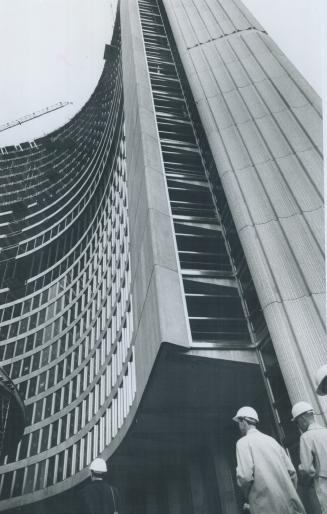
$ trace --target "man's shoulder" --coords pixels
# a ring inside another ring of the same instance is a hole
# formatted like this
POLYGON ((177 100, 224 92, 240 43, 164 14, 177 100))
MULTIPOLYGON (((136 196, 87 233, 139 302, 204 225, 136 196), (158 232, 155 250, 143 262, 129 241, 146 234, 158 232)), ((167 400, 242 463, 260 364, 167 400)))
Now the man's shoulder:
POLYGON ((279 446, 279 444, 274 438, 269 435, 265 434, 260 431, 256 429, 255 431, 252 431, 238 440, 237 445, 239 445, 239 447, 252 446, 258 445, 263 443, 269 445, 279 446))
POLYGON ((304 441, 312 440, 318 437, 323 438, 327 440, 327 428, 321 426, 315 423, 310 426, 306 432, 302 433, 300 438, 303 442, 304 441))

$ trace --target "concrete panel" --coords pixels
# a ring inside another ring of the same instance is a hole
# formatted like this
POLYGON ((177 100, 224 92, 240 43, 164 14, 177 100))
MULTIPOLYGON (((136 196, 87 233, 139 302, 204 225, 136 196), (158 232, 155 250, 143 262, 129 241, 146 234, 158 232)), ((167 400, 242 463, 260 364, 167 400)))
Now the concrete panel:
POLYGON ((155 360, 160 347, 160 326, 159 322, 157 296, 154 279, 152 276, 147 292, 146 298, 143 304, 142 313, 135 328, 135 341, 134 339, 135 348, 137 396, 137 402, 139 403, 148 380, 155 360))
POLYGON ((185 44, 187 48, 192 48, 197 42, 192 26, 189 19, 185 14, 184 9, 180 0, 175 0, 174 5, 174 14, 175 14, 179 29, 181 31, 185 44))
POLYGON ((322 120, 321 116, 311 105, 307 104, 307 105, 299 107, 293 108, 292 111, 297 119, 300 123, 304 129, 308 126, 311 128, 309 134, 313 143, 317 148, 322 155, 323 153, 323 141, 322 120))
POLYGON ((246 72, 246 70, 241 62, 237 60, 227 64, 226 66, 228 70, 233 81, 234 87, 235 88, 242 88, 251 84, 251 80, 246 72))
MULTIPOLYGON (((322 253, 323 245, 322 201, 323 183, 323 166, 320 152, 322 128, 321 121, 321 100, 267 35, 253 30, 244 30, 246 20, 251 20, 250 26, 260 28, 239 0, 202 0, 212 12, 212 19, 227 38, 221 38, 214 43, 220 57, 212 50, 212 43, 197 42, 197 56, 202 48, 206 58, 193 59, 193 65, 199 76, 213 74, 216 84, 216 93, 212 92, 213 83, 210 84, 210 98, 201 96, 199 112, 231 210, 280 363, 292 401, 303 399, 308 392, 313 395, 311 376, 321 360, 313 340, 325 337, 320 320, 325 278, 322 253), (300 316, 306 325, 303 329, 309 343, 295 336, 295 325, 300 316), (312 362, 309 372, 304 366, 308 344, 311 344, 312 362), (232 35, 231 26, 243 32, 232 35), (222 101, 221 94, 225 97, 228 110, 222 101), (237 126, 230 125, 230 116, 237 126), (205 105, 206 100, 210 111, 205 105)), ((173 21, 172 0, 164 0, 169 18, 173 21)), ((189 85, 198 93, 199 89, 191 76, 189 85)), ((179 46, 182 58, 187 49, 179 46)))
MULTIPOLYGON (((268 161, 267 163, 261 164, 256 166, 258 176, 259 176, 268 198, 275 213, 276 217, 288 217, 300 213, 301 208, 299 205, 292 189, 284 178, 278 167, 274 161, 268 161)), ((254 198, 253 203, 254 205, 254 198)))
POLYGON ((275 278, 273 272, 267 264, 267 258, 259 242, 257 233, 253 226, 247 226, 239 232, 240 239, 248 264, 261 305, 263 309, 273 302, 281 302, 281 298, 279 290, 275 282, 275 278), (248 258, 251 254, 251 259, 248 258))
POLYGON ((221 131, 221 137, 226 148, 227 153, 234 169, 237 170, 245 168, 251 165, 252 162, 246 147, 243 142, 240 135, 238 130, 234 127, 230 127, 226 129, 221 131))
POLYGON ((246 72, 253 83, 260 82, 266 78, 264 71, 256 60, 253 56, 254 55, 248 55, 250 56, 240 59, 240 60, 246 71, 246 72))
MULTIPOLYGON (((234 121, 237 124, 243 123, 251 119, 251 115, 247 107, 247 106, 242 97, 239 90, 235 90, 225 94, 224 97, 234 121)), ((242 88, 241 91, 244 89, 246 88, 242 88)))
POLYGON ((317 174, 314 174, 314 167, 307 168, 302 164, 300 159, 305 160, 305 153, 301 153, 296 156, 293 154, 276 160, 279 169, 292 192, 296 201, 301 209, 305 211, 314 210, 322 206, 323 201, 321 196, 323 191, 322 184, 324 179, 317 174), (321 188, 319 191, 319 184, 321 188))
MULTIPOLYGON (((198 102, 204 99, 207 101, 205 96, 201 82, 199 76, 195 70, 193 73, 189 75, 189 82, 192 83, 192 88, 195 102, 198 102)), ((193 62, 192 65, 193 67, 193 62)))
MULTIPOLYGON (((324 348, 320 345, 322 349, 322 353, 316 350, 315 341, 311 337, 303 342, 303 339, 297 340, 294 330, 300 319, 300 318, 307 319, 307 315, 308 303, 300 300, 295 309, 294 302, 288 302, 287 305, 277 303, 269 305, 264 311, 265 316, 270 334, 274 341, 282 340, 284 344, 276 345, 275 348, 278 359, 290 397, 292 403, 302 400, 310 401, 316 408, 318 413, 322 410, 319 400, 314 391, 314 385, 313 383, 315 370, 327 359, 325 342, 324 348), (312 355, 308 363, 307 360, 309 351, 312 355), (299 348, 301 348, 301 352, 299 356, 299 348), (294 312, 287 312, 288 309, 294 312), (295 313, 294 308, 297 312, 294 318, 295 313), (305 344, 300 345, 300 341, 305 344), (292 319, 288 316, 291 315, 292 319)), ((311 326, 308 332, 316 335, 316 330, 311 326)), ((324 400, 325 408, 326 412, 326 400, 324 400)))
POLYGON ((234 121, 232 118, 224 97, 222 95, 218 95, 207 99, 208 101, 212 115, 214 119, 218 124, 219 129, 222 130, 233 125, 234 121))
POLYGON ((161 341, 168 342, 180 346, 189 347, 190 337, 191 337, 188 328, 188 322, 186 319, 180 280, 178 273, 163 267, 157 266, 155 272, 155 277, 157 290, 157 294, 160 300, 159 305, 160 332, 161 336, 161 341))
POLYGON ((243 59, 250 56, 251 52, 249 48, 244 41, 241 36, 242 33, 240 33, 229 39, 229 44, 233 50, 238 59, 243 59))
POLYGON ((193 28, 195 35, 196 39, 201 43, 207 42, 210 38, 210 34, 207 29, 206 25, 203 21, 201 16, 199 16, 200 11, 197 5, 192 3, 187 10, 187 14, 189 18, 193 28))
POLYGON ((209 34, 212 39, 222 37, 223 33, 220 27, 216 22, 215 18, 212 11, 209 6, 207 1, 205 0, 199 0, 197 3, 200 12, 204 23, 207 29, 209 34))
MULTIPOLYGON (((233 172, 229 172, 224 174, 222 178, 222 182, 228 203, 230 209, 233 214, 233 218, 235 223, 239 227, 239 231, 246 226, 253 225, 253 221, 252 220, 248 209, 245 204, 242 191, 239 186, 236 176, 233 172)), ((243 169, 240 174, 244 173, 243 169)))
POLYGON ((325 233, 324 206, 322 206, 316 210, 304 213, 304 217, 309 226, 321 252, 324 253, 325 249, 325 233))
POLYGON ((323 199, 324 183, 324 175, 322 171, 323 167, 323 162, 322 157, 315 149, 311 149, 306 151, 300 152, 297 155, 298 160, 300 161, 306 172, 314 184, 318 192, 323 199))
POLYGON ((317 246, 313 233, 302 215, 297 215, 280 220, 286 238, 294 256, 294 258, 305 279, 308 289, 313 293, 323 293, 325 290, 325 279, 324 272, 325 266, 323 250, 317 246))
POLYGON ((210 68, 215 78, 218 87, 217 89, 224 93, 235 89, 235 85, 229 72, 224 64, 217 64, 216 60, 210 63, 210 67, 205 70, 208 74, 210 68))
POLYGON ((132 279, 133 312, 134 316, 138 400, 139 401, 161 345, 164 341, 188 347, 190 336, 177 260, 173 228, 157 130, 139 17, 136 2, 131 0, 122 3, 122 50, 123 54, 127 160, 127 176, 129 203, 130 246, 132 279), (167 311, 168 306, 171 319, 165 318, 161 310, 167 311), (174 311, 178 317, 175 323, 172 315, 174 311), (162 279, 167 273, 168 279, 162 279))
POLYGON ((286 56, 278 51, 278 53, 274 52, 274 55, 279 58, 280 63, 286 68, 287 72, 290 77, 297 85, 301 91, 306 97, 309 103, 312 103, 318 112, 322 115, 322 98, 318 95, 295 67, 289 60, 286 56))
POLYGON ((276 120, 287 138, 289 143, 294 151, 295 152, 301 152, 309 149, 312 147, 312 143, 309 138, 307 133, 297 122, 293 114, 289 110, 285 110, 277 113, 275 115, 276 120))
POLYGON ((260 97, 268 109, 273 113, 281 111, 287 108, 287 106, 283 98, 277 89, 271 81, 265 78, 255 84, 256 89, 260 97))
POLYGON ((257 226, 257 232, 266 256, 266 261, 269 261, 273 276, 275 277, 275 283, 280 293, 282 299, 287 300, 305 296, 310 294, 307 281, 295 257, 294 252, 288 241, 287 237, 283 231, 280 223, 273 221, 267 224, 257 226), (273 260, 269 257, 273 255, 273 260))
POLYGON ((266 116, 257 120, 257 125, 261 134, 264 138, 272 156, 276 159, 290 154, 293 151, 288 143, 286 134, 282 132, 279 126, 271 116, 266 116))
POLYGON ((260 118, 268 114, 268 108, 262 100, 260 96, 255 87, 251 83, 251 85, 240 89, 239 92, 248 110, 253 118, 260 118))
MULTIPOLYGON (((216 119, 213 113, 213 109, 216 109, 216 103, 220 103, 216 96, 209 100, 213 103, 213 107, 210 106, 208 100, 204 98, 197 102, 197 108, 200 115, 205 117, 206 121, 206 128, 209 134, 217 132, 217 128, 216 119)), ((231 121, 227 114, 225 123, 227 127, 231 125, 231 121)))
POLYGON ((217 132, 209 132, 208 130, 207 135, 211 150, 213 154, 218 171, 220 176, 222 176, 228 171, 232 169, 232 164, 227 152, 226 148, 220 134, 217 132))
MULTIPOLYGON (((238 182, 243 195, 242 202, 245 202, 249 210, 253 224, 267 223, 267 222, 277 218, 276 214, 266 193, 255 167, 251 167, 237 173, 238 182)), ((232 211, 234 216, 234 208, 232 211)), ((233 208, 229 203, 231 209, 233 208)))
POLYGON ((289 76, 285 74, 281 76, 274 79, 274 85, 289 107, 294 108, 298 107, 302 107, 308 105, 308 101, 304 94, 300 90, 294 81, 290 80, 289 76))
POLYGON ((228 40, 224 38, 222 38, 215 42, 215 46, 218 52, 222 63, 226 64, 224 65, 229 65, 230 63, 235 62, 238 58, 228 40))
POLYGON ((251 120, 250 121, 239 125, 238 128, 245 146, 253 164, 257 164, 265 162, 272 157, 270 152, 263 138, 258 126, 251 120))
MULTIPOLYGON (((267 52, 263 53, 254 53, 255 57, 257 61, 264 71, 266 76, 267 76, 271 79, 282 76, 286 72, 282 66, 278 61, 276 57, 272 54, 267 52)), ((248 36, 244 36, 247 43, 248 41, 248 36)))
POLYGON ((193 355, 197 357, 203 357, 207 358, 220 360, 225 361, 240 362, 250 364, 258 364, 258 360, 257 353, 253 349, 245 350, 234 350, 212 349, 214 348, 206 349, 195 349, 193 348, 187 352, 187 355, 193 355))
POLYGON ((182 302, 180 284, 178 274, 174 272, 156 265, 153 271, 146 293, 146 297, 142 307, 142 314, 139 318, 139 322, 135 331, 135 348, 137 380, 137 391, 138 399, 140 399, 150 375, 154 363, 161 345, 165 341, 183 347, 188 347, 188 340, 184 337, 188 330, 182 302))
POLYGON ((325 295, 326 294, 323 293, 319 294, 313 294, 312 297, 315 309, 323 327, 326 327, 326 300, 325 295))

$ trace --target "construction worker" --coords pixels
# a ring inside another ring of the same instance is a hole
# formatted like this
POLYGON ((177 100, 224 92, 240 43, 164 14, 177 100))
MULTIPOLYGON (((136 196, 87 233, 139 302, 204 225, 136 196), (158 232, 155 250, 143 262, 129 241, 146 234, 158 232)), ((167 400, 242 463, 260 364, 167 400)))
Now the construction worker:
POLYGON ((317 387, 316 391, 319 396, 322 396, 327 395, 327 364, 326 364, 322 366, 317 370, 315 378, 317 387))
MULTIPOLYGON (((283 448, 271 437, 258 431, 256 426, 259 421, 257 412, 251 407, 246 406, 239 409, 233 420, 238 423, 242 437, 238 440, 236 448, 237 464, 237 483, 241 487, 250 510, 251 514, 304 514, 305 510, 296 491, 297 479, 293 464, 283 448)), ((243 508, 247 507, 246 503, 243 508)))
POLYGON ((303 477, 314 482, 314 487, 321 509, 322 514, 327 514, 327 429, 318 425, 315 421, 314 410, 311 404, 304 401, 300 401, 293 406, 292 411, 292 421, 296 421, 301 432, 300 443, 300 460, 299 471, 303 477))
POLYGON ((107 471, 107 466, 105 461, 101 458, 97 458, 90 464, 89 468, 91 472, 91 476, 84 487, 78 491, 77 502, 76 500, 77 509, 76 514, 118 514, 117 505, 117 496, 113 487, 103 479, 105 474, 107 471))

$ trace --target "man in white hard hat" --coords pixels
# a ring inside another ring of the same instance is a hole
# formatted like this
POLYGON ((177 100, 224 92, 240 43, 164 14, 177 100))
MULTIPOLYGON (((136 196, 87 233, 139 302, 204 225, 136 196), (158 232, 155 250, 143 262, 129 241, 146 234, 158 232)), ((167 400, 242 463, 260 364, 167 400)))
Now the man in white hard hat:
POLYGON ((239 426, 242 437, 238 440, 236 449, 237 463, 237 482, 249 504, 251 514, 305 514, 305 510, 296 491, 297 479, 293 464, 283 448, 271 437, 258 431, 256 426, 259 421, 257 412, 251 407, 241 407, 233 419, 239 426))
POLYGON ((96 458, 91 463, 89 467, 91 473, 91 477, 79 492, 76 503, 77 509, 76 514, 117 514, 117 496, 114 489, 108 482, 104 480, 104 477, 107 472, 107 466, 105 461, 101 458, 96 458))
POLYGON ((314 486, 319 503, 323 514, 327 514, 327 429, 318 425, 315 421, 314 410, 311 404, 304 401, 300 401, 293 406, 292 411, 292 421, 296 421, 301 432, 300 443, 300 464, 299 469, 301 474, 306 478, 314 481, 314 486))
POLYGON ((327 395, 327 364, 326 364, 322 366, 317 370, 315 378, 316 382, 316 391, 319 396, 322 396, 327 395))

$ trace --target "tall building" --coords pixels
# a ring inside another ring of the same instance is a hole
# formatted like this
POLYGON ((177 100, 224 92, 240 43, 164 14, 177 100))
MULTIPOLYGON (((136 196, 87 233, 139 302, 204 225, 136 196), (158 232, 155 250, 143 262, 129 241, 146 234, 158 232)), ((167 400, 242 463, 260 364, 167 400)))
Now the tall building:
POLYGON ((0 511, 44 512, 72 512, 77 491, 87 477, 90 460, 100 455, 109 462, 110 478, 120 489, 122 510, 127 513, 237 513, 239 500, 235 480, 235 443, 238 433, 230 419, 240 405, 249 404, 258 409, 263 427, 289 448, 295 460, 297 436, 290 422, 290 401, 310 400, 326 425, 327 403, 314 394, 313 376, 317 368, 326 361, 322 138, 321 105, 318 97, 239 0, 123 0, 119 6, 111 45, 106 46, 104 72, 89 102, 66 126, 34 142, 1 149, 1 274, 1 367, 17 387, 26 409, 26 429, 17 447, 8 451, 0 467, 0 511))

